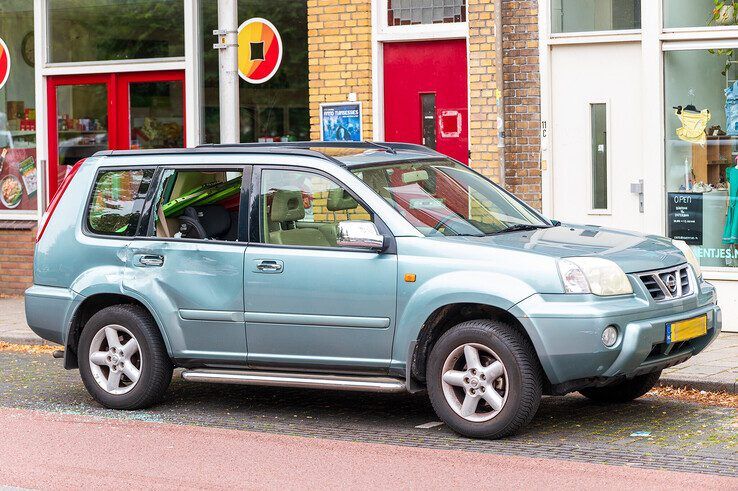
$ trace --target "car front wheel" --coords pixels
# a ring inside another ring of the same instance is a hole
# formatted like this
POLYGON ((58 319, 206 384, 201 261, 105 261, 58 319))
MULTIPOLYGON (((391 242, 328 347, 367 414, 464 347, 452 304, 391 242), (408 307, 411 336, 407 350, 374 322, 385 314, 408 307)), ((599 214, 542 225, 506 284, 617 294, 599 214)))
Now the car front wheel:
POLYGON ((465 436, 484 438, 500 438, 514 433, 531 421, 539 406, 542 390, 542 376, 535 352, 529 341, 513 327, 502 322, 489 320, 475 320, 461 323, 443 334, 431 351, 426 374, 429 397, 438 416, 455 431, 465 436))
POLYGON ((148 312, 141 307, 133 305, 117 305, 103 309, 91 317, 83 329, 78 346, 78 355, 81 377, 86 388, 96 401, 108 408, 131 410, 144 408, 153 405, 161 399, 171 381, 173 369, 158 328, 148 312))

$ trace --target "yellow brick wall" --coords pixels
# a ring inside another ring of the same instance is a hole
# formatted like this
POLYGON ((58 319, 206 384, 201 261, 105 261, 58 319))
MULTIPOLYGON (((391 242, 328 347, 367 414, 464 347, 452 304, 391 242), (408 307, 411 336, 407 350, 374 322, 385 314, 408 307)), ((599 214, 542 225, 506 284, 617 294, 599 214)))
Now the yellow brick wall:
POLYGON ((469 25, 469 58, 468 62, 469 90, 469 130, 470 166, 497 182, 500 181, 499 163, 497 141, 497 116, 495 90, 495 78, 496 70, 495 61, 494 2, 490 0, 467 0, 467 17, 469 25))
POLYGON ((308 0, 309 95, 311 126, 311 139, 316 140, 320 139, 319 116, 319 104, 327 102, 347 102, 350 93, 356 93, 358 101, 362 102, 362 122, 363 130, 362 139, 372 140, 372 70, 371 47, 371 0, 308 0))

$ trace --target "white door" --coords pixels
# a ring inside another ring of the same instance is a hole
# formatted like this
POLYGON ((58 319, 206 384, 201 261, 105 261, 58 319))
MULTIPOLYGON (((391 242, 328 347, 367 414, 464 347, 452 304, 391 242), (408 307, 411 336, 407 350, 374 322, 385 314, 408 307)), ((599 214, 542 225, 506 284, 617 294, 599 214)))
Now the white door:
POLYGON ((641 104, 642 95, 641 48, 639 43, 577 46, 556 46, 552 48, 551 66, 552 76, 552 159, 551 163, 553 207, 551 216, 558 220, 574 223, 598 225, 644 232, 644 216, 640 208, 639 195, 631 192, 631 183, 638 183, 643 178, 641 104))

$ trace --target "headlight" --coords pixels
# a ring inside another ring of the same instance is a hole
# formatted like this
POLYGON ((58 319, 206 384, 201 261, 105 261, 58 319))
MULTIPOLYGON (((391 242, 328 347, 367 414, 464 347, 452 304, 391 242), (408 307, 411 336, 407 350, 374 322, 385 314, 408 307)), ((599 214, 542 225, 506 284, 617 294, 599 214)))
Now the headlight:
POLYGON ((590 293, 602 296, 620 295, 633 293, 631 285, 622 269, 612 261, 600 258, 590 257, 576 257, 559 260, 558 264, 560 275, 567 293, 590 293))
POLYGON ((679 249, 684 255, 688 263, 693 267, 695 274, 698 279, 702 277, 701 267, 698 260, 692 250, 690 246, 685 242, 681 240, 672 240, 673 245, 679 249))

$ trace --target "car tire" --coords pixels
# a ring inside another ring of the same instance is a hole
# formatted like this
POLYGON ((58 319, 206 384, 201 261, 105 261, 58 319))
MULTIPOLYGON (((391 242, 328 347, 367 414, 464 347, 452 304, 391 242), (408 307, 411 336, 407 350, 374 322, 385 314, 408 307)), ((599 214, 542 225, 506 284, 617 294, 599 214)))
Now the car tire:
POLYGON ((578 392, 584 396, 594 401, 612 403, 624 403, 632 401, 648 393, 657 383, 661 375, 660 369, 659 371, 637 376, 631 379, 602 387, 583 389, 578 392))
POLYGON ((78 345, 78 355, 81 378, 87 390, 95 400, 107 408, 125 410, 133 410, 145 408, 155 404, 161 400, 172 379, 173 367, 158 327, 148 311, 137 305, 115 305, 103 309, 92 316, 83 328, 78 345))
POLYGON ((529 423, 536 414, 542 395, 542 372, 534 349, 528 339, 514 327, 503 322, 494 320, 473 320, 458 324, 442 335, 431 350, 427 366, 426 380, 429 397, 436 413, 449 427, 461 435, 469 437, 495 439, 511 435, 529 423), (473 355, 469 348, 476 350, 478 356, 473 355))

